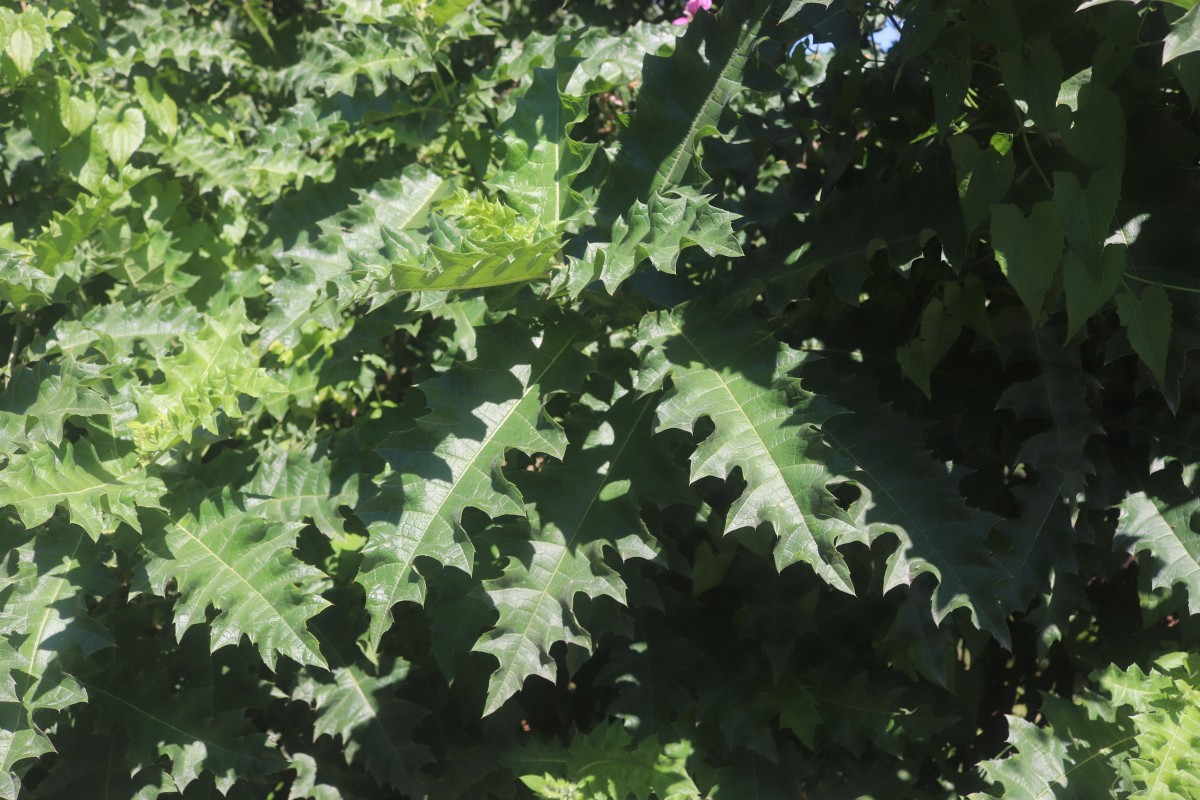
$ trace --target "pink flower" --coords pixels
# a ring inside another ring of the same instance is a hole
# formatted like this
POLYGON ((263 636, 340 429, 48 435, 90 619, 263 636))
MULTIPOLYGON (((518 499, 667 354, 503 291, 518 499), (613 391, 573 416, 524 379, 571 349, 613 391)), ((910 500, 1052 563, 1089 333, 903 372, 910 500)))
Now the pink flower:
POLYGON ((692 21, 696 13, 701 10, 710 10, 712 6, 712 0, 687 0, 684 11, 684 16, 675 19, 671 24, 678 25, 683 25, 692 21))

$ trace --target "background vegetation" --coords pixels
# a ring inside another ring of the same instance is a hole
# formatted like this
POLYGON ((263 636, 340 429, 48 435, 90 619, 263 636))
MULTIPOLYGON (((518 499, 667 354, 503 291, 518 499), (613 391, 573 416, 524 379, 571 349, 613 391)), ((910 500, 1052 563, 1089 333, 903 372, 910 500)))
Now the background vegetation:
POLYGON ((0 797, 507 798, 1199 798, 1200 425, 1200 182, 1200 13, 1194 1, 1054 0, 727 0, 677 26, 683 8, 660 3, 427 0, 0 2, 0 366, 0 797))

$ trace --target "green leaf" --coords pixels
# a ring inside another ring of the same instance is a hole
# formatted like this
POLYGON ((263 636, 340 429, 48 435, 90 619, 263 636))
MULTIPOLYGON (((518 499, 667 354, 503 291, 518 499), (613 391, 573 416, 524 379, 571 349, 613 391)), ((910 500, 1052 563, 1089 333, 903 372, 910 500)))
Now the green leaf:
MULTIPOLYGON (((1018 749, 1019 754, 1002 759, 981 763, 981 770, 989 782, 1003 786, 1005 800, 1048 800, 1060 796, 1054 787, 1067 786, 1074 766, 1069 756, 1067 743, 1058 737, 1049 729, 1039 727, 1019 717, 1006 715, 1009 728, 1008 743, 1018 749)), ((985 800, 989 795, 977 794, 971 796, 971 800, 985 800)))
POLYGON ((110 460, 101 458, 88 439, 56 445, 36 442, 27 452, 13 456, 8 465, 0 474, 0 506, 13 505, 26 527, 33 528, 50 519, 58 505, 65 507, 72 522, 80 526, 94 539, 103 534, 114 532, 122 521, 136 530, 141 530, 137 508, 157 508, 165 489, 160 479, 149 472, 133 455, 110 460))
POLYGON ((201 500, 198 506, 173 518, 161 513, 153 516, 152 528, 147 530, 144 546, 146 551, 145 574, 156 595, 165 595, 168 580, 176 583, 175 630, 178 639, 194 624, 204 624, 209 605, 219 612, 208 623, 212 650, 238 643, 244 634, 257 646, 265 665, 274 670, 277 652, 302 664, 327 665, 317 643, 305 623, 328 604, 320 595, 322 573, 298 560, 292 550, 300 523, 282 524, 269 522, 241 507, 228 493, 201 500))
POLYGON ((887 261, 893 269, 904 271, 921 255, 926 244, 935 237, 941 240, 942 249, 954 261, 966 250, 963 212, 954 182, 930 170, 881 181, 869 187, 831 191, 802 223, 775 233, 780 252, 788 253, 787 266, 779 270, 781 283, 786 281, 793 296, 803 296, 814 273, 820 268, 829 275, 842 302, 856 307, 872 259, 882 250, 886 251, 887 261), (921 203, 911 202, 914 197, 923 198, 921 203))
POLYGON ((308 323, 335 325, 334 321, 325 322, 332 306, 334 311, 347 308, 364 294, 354 273, 354 261, 374 261, 374 255, 384 247, 383 228, 392 233, 420 228, 425 222, 431 206, 445 195, 449 187, 447 180, 422 166, 413 164, 405 168, 398 177, 382 180, 357 193, 359 202, 344 211, 319 221, 320 235, 313 243, 304 238, 276 256, 288 267, 282 277, 269 288, 272 299, 258 339, 265 345, 276 343, 291 348, 299 343, 301 332, 308 323))
POLYGON ((890 534, 898 539, 898 549, 888 557, 883 576, 883 591, 911 583, 926 572, 939 579, 932 596, 933 618, 938 624, 955 609, 966 608, 977 628, 988 631, 1005 647, 1010 642, 1006 619, 1007 615, 997 591, 1010 578, 989 552, 985 540, 999 519, 969 506, 957 490, 959 475, 940 461, 918 455, 922 452, 914 424, 884 407, 876 406, 868 386, 833 395, 856 412, 831 418, 822 428, 828 441, 857 466, 846 475, 857 482, 865 494, 850 510, 869 542, 890 534))
MULTIPOLYGON (((1147 569, 1153 587, 1168 589, 1180 584, 1187 590, 1189 611, 1200 614, 1200 500, 1189 490, 1187 479, 1180 481, 1172 475, 1170 469, 1163 469, 1150 476, 1148 485, 1141 491, 1129 493, 1120 504, 1120 514, 1113 547, 1135 554, 1146 551, 1153 557, 1153 567, 1147 569)), ((1185 476, 1195 477, 1196 465, 1192 463, 1185 468, 1185 476)))
POLYGON ((268 520, 282 524, 308 519, 326 536, 337 539, 345 534, 345 522, 339 512, 343 506, 355 506, 358 496, 357 481, 343 474, 335 475, 335 465, 329 454, 329 442, 319 442, 302 449, 291 449, 277 445, 264 444, 256 454, 253 476, 240 490, 244 495, 247 509, 268 520))
POLYGON ((45 442, 55 446, 61 446, 65 422, 68 418, 111 414, 113 409, 97 389, 98 377, 73 360, 61 360, 53 364, 40 360, 17 371, 0 400, 0 452, 11 453, 18 449, 26 449, 36 442, 45 442))
POLYGON ((371 531, 357 580, 365 587, 371 620, 368 642, 374 648, 390 625, 390 608, 400 601, 424 602, 425 581, 414 568, 417 557, 426 557, 470 573, 474 550, 461 525, 462 512, 470 506, 493 516, 525 513, 522 505, 498 470, 506 451, 513 447, 527 453, 545 453, 561 459, 567 442, 561 428, 542 411, 547 398, 553 393, 574 390, 587 368, 587 359, 577 352, 578 323, 566 318, 537 336, 512 320, 479 330, 478 356, 419 386, 432 411, 418 420, 415 429, 394 434, 377 447, 392 469, 375 496, 355 510, 371 531))
POLYGON ((1102 170, 1110 170, 1119 175, 1124 169, 1127 134, 1125 115, 1120 100, 1110 91, 1096 83, 1090 81, 1079 90, 1077 108, 1070 113, 1069 120, 1060 117, 1058 126, 1062 137, 1062 143, 1071 155, 1090 166, 1102 170))
POLYGON ((1067 339, 1072 338, 1091 316, 1111 299, 1119 286, 1124 270, 1127 248, 1116 242, 1106 245, 1120 191, 1119 176, 1107 169, 1094 172, 1086 191, 1081 188, 1077 177, 1071 173, 1054 172, 1054 202, 1058 207, 1065 228, 1067 247, 1063 265, 1063 283, 1068 315, 1067 339))
POLYGON ((156 81, 153 85, 143 76, 134 76, 134 88, 140 108, 144 110, 150 122, 169 140, 174 139, 178 130, 178 107, 170 95, 166 93, 156 81))
POLYGON ((50 35, 48 21, 41 11, 36 8, 23 9, 21 13, 11 16, 6 22, 8 37, 3 51, 12 61, 20 77, 24 77, 30 74, 39 56, 53 47, 50 35))
POLYGON ((413 742, 414 728, 430 712, 414 704, 396 697, 396 690, 409 674, 409 665, 402 660, 385 667, 378 667, 371 673, 356 665, 336 666, 328 677, 322 678, 312 675, 304 678, 292 698, 309 702, 318 711, 313 730, 315 737, 326 735, 340 737, 342 753, 347 763, 361 761, 376 780, 410 796, 419 796, 423 793, 417 771, 432 758, 428 749, 413 742))
POLYGON ((472 649, 494 655, 500 664, 490 681, 484 715, 494 712, 533 674, 554 681, 555 665, 549 649, 561 640, 590 649, 592 641, 573 613, 577 593, 594 599, 604 595, 625 604, 625 585, 616 572, 605 562, 604 550, 609 547, 623 558, 636 556, 649 560, 657 553, 644 541, 651 537, 640 517, 639 493, 662 503, 679 491, 653 492, 678 468, 650 442, 656 397, 635 401, 628 397, 616 403, 581 444, 567 449, 561 465, 544 465, 540 471, 516 476, 514 480, 524 499, 531 532, 520 530, 512 538, 497 534, 493 540, 508 562, 501 577, 485 581, 483 586, 500 616, 493 630, 487 632, 472 649))
POLYGON ((1200 51, 1200 6, 1194 6, 1178 19, 1171 23, 1171 28, 1164 40, 1163 45, 1162 64, 1166 64, 1175 59, 1193 52, 1200 51))
POLYGON ((57 78, 57 84, 60 120, 63 126, 71 137, 77 137, 90 128, 97 116, 98 110, 95 98, 90 91, 86 91, 79 95, 72 92, 71 84, 63 78, 57 78))
POLYGON ((98 729, 105 734, 111 748, 124 741, 128 775, 138 770, 137 782, 151 781, 160 764, 166 765, 170 775, 161 781, 170 790, 181 793, 204 775, 210 776, 218 792, 226 796, 237 782, 261 781, 265 776, 285 770, 288 763, 248 718, 247 702, 262 703, 263 697, 247 697, 245 691, 228 691, 232 686, 222 684, 221 675, 229 676, 232 669, 245 669, 246 664, 216 663, 207 657, 203 637, 191 637, 177 646, 169 637, 144 636, 120 643, 121 659, 84 679, 91 703, 101 718, 98 729))
POLYGON ((101 110, 97 118, 96 129, 110 158, 118 168, 123 167, 134 153, 140 148, 145 136, 145 117, 138 108, 129 107, 119 113, 109 108, 101 110))
POLYGON ((607 800, 649 800, 652 794, 660 800, 698 800, 703 796, 687 771, 687 761, 693 754, 692 744, 685 739, 662 746, 655 737, 646 738, 634 748, 630 735, 618 724, 604 724, 585 734, 577 734, 569 746, 559 744, 531 744, 510 752, 504 762, 536 796, 550 800, 554 798, 603 798, 607 800))
POLYGON ((630 210, 613 222, 608 242, 590 244, 582 260, 572 264, 568 278, 571 294, 577 294, 593 280, 600 279, 611 295, 647 259, 660 271, 674 275, 679 256, 686 247, 697 245, 710 255, 740 256, 742 252, 732 227, 736 215, 710 205, 712 198, 701 195, 690 186, 652 196, 649 203, 635 202, 630 210))
POLYGON ((532 84, 517 102, 513 114, 497 130, 496 134, 505 143, 505 157, 499 172, 487 183, 490 187, 504 192, 507 203, 525 217, 538 220, 549 229, 578 213, 582 206, 581 197, 571 189, 571 180, 588 166, 596 147, 570 138, 570 130, 587 116, 587 99, 565 95, 565 88, 576 66, 576 60, 560 58, 554 69, 534 69, 532 84))
POLYGON ((1011 141, 1004 141, 1002 137, 981 149, 976 146, 973 138, 967 134, 951 137, 948 143, 956 166, 956 177, 960 202, 962 206, 966 232, 969 237, 990 216, 993 204, 1001 202, 1007 194, 1015 173, 1015 164, 1011 149, 1011 141), (1001 143, 1008 146, 997 147, 1001 143))
POLYGON ((244 416, 241 397, 262 398, 282 390, 281 386, 258 366, 258 356, 243 342, 243 337, 257 329, 247 320, 244 302, 239 298, 226 309, 206 315, 204 325, 194 336, 188 337, 179 353, 158 358, 157 365, 163 376, 163 381, 140 387, 136 393, 138 412, 137 419, 129 424, 140 453, 152 454, 171 447, 179 441, 191 442, 197 428, 219 433, 218 414, 234 420, 244 416))
POLYGON ((934 97, 934 121, 937 126, 939 137, 944 137, 951 129, 951 125, 961 112, 963 102, 966 98, 970 85, 972 67, 970 56, 970 37, 961 35, 950 45, 937 48, 929 52, 932 63, 930 70, 930 83, 934 97))
POLYGON ((643 85, 637 96, 637 109, 619 142, 619 161, 600 197, 601 213, 613 219, 637 200, 646 202, 654 195, 686 181, 700 138, 714 131, 722 110, 741 89, 742 75, 771 3, 767 0, 727 0, 716 15, 699 13, 690 24, 670 57, 647 55, 643 65, 643 85))
POLYGON ((383 94, 394 79, 401 85, 411 84, 418 73, 435 69, 433 55, 425 41, 413 31, 394 28, 384 30, 373 26, 350 34, 326 44, 334 56, 334 63, 326 68, 325 92, 330 95, 341 93, 353 96, 360 76, 366 76, 375 96, 383 94))
POLYGON ((1036 204, 1028 218, 1013 204, 997 205, 992 208, 991 236, 997 259, 1006 277, 1028 309, 1035 325, 1041 320, 1044 302, 1058 272, 1061 261, 1065 235, 1056 205, 1052 202, 1046 201, 1036 204))
POLYGON ((1144 287, 1139 297, 1127 289, 1118 293, 1116 299, 1120 320, 1126 327, 1131 346, 1150 370, 1160 388, 1165 392, 1167 387, 1166 380, 1167 357, 1170 344, 1172 327, 1172 305, 1164 289, 1158 283, 1144 287))
POLYGON ((1129 765, 1134 781, 1142 788, 1130 796, 1132 800, 1176 800, 1200 795, 1200 765, 1195 756, 1200 746, 1200 711, 1190 702, 1195 696, 1194 690, 1188 699, 1171 697, 1158 700, 1153 711, 1134 716, 1133 720, 1137 730, 1138 757, 1131 759, 1129 765))
POLYGON ((87 601, 116 589, 118 583, 101 563, 104 553, 76 527, 53 523, 30 536, 5 529, 0 541, 10 556, 0 578, 0 590, 5 598, 0 617, 0 673, 5 688, 0 693, 0 768, 6 772, 18 761, 53 750, 41 727, 33 722, 34 714, 43 709, 60 710, 89 699, 68 665, 80 656, 87 656, 114 644, 108 630, 89 616, 87 601))
POLYGON ((383 252, 357 261, 370 272, 389 273, 385 284, 393 293, 405 292, 476 289, 530 281, 545 277, 557 266, 561 244, 561 233, 557 227, 548 229, 539 221, 521 218, 516 211, 502 203, 472 196, 461 191, 440 205, 440 213, 431 217, 427 230, 415 235, 400 231, 385 230, 383 252))
POLYGON ((897 349, 897 358, 904 374, 919 387, 927 397, 931 397, 930 376, 937 365, 959 338, 963 325, 963 319, 940 300, 934 297, 926 306, 921 315, 919 333, 914 339, 897 349))
POLYGON ((726 480, 739 468, 748 486, 730 509, 725 532, 769 522, 780 539, 773 554, 779 570, 799 561, 809 564, 823 580, 844 591, 853 592, 847 566, 836 548, 840 540, 855 530, 827 487, 838 479, 835 454, 824 441, 819 426, 841 409, 804 389, 796 376, 806 356, 776 341, 748 315, 697 303, 647 315, 638 329, 637 348, 643 358, 638 388, 655 388, 669 375, 673 386, 660 403, 656 429, 677 428, 691 432, 701 417, 711 418, 716 430, 699 444, 691 460, 691 480, 712 476, 726 480))
POLYGON ((1051 129, 1059 88, 1063 81, 1063 61, 1048 35, 1034 40, 1020 50, 1003 50, 997 57, 1006 89, 1013 100, 1019 104, 1042 132, 1048 133, 1051 129))

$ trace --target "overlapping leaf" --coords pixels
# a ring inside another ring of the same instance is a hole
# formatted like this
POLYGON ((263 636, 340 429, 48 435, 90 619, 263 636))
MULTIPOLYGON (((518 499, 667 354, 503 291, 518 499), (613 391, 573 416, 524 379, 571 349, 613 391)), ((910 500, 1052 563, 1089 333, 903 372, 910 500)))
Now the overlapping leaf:
POLYGON ((684 800, 703 797, 686 767, 693 748, 687 740, 660 745, 656 737, 649 737, 633 748, 629 734, 616 724, 600 726, 586 734, 578 734, 569 747, 558 744, 533 744, 516 751, 505 760, 507 764, 523 783, 543 798, 590 796, 648 800, 652 795, 663 800, 684 800))
POLYGON ((282 388, 259 367, 258 356, 244 343, 243 336, 257 329, 247 319, 244 303, 238 300, 219 313, 208 316, 204 328, 184 342, 182 352, 156 360, 164 379, 141 390, 137 395, 138 419, 130 425, 138 447, 142 453, 154 453, 182 441, 190 443, 197 427, 213 433, 218 433, 218 415, 236 419, 243 416, 241 397, 262 398, 282 388))
POLYGON ((387 668, 376 668, 381 674, 370 674, 360 666, 352 664, 334 667, 330 681, 309 676, 292 697, 310 702, 318 711, 314 729, 315 736, 329 735, 340 737, 342 750, 347 762, 361 760, 376 779, 408 795, 419 795, 422 791, 417 774, 421 766, 431 760, 427 748, 413 743, 413 729, 428 712, 414 704, 395 697, 395 690, 408 674, 408 664, 398 661, 387 668))
POLYGON ((374 645, 390 625, 390 609, 399 601, 423 602, 425 581, 415 569, 416 558, 425 556, 470 573, 474 549, 461 526, 462 511, 471 506, 492 515, 523 514, 523 506, 498 471, 508 448, 562 457, 567 442, 559 426, 544 415, 543 404, 552 393, 571 389, 579 383, 588 362, 576 349, 579 323, 567 317, 538 334, 511 320, 480 331, 477 357, 420 386, 431 410, 412 430, 395 434, 378 448, 393 470, 380 487, 378 494, 355 511, 369 525, 370 539, 363 551, 364 563, 358 580, 367 591, 367 606, 372 618, 369 641, 374 645))
POLYGON ((508 560, 502 576, 483 584, 500 617, 495 626, 474 648, 495 656, 500 665, 491 678, 485 713, 495 712, 532 674, 554 680, 554 661, 549 652, 553 643, 564 641, 590 648, 590 638, 574 616, 573 607, 577 593, 593 598, 608 596, 624 604, 625 586, 617 573, 605 561, 604 550, 609 547, 623 558, 634 556, 649 559, 656 557, 636 503, 641 492, 661 503, 679 491, 653 492, 678 468, 650 443, 655 397, 635 401, 628 397, 613 405, 583 443, 567 449, 561 465, 545 465, 541 471, 515 476, 515 482, 525 500, 531 535, 496 536, 494 540, 508 560))
POLYGON ((73 660, 113 645, 109 631, 90 617, 85 605, 88 598, 105 595, 115 587, 115 580, 100 563, 103 553, 78 527, 53 523, 31 535, 4 527, 0 540, 12 555, 0 581, 0 596, 4 601, 0 614, 0 664, 0 767, 7 776, 15 763, 53 749, 34 717, 43 710, 57 710, 89 700, 87 694, 68 666, 73 660))
POLYGON ((858 389, 859 397, 847 396, 846 401, 857 412, 833 418, 822 427, 829 441, 857 466, 850 474, 865 492, 852 511, 859 526, 871 540, 890 534, 898 539, 898 548, 888 559, 883 581, 884 591, 915 581, 923 573, 932 573, 939 581, 932 595, 933 617, 939 623, 956 608, 966 608, 975 624, 1007 645, 1010 639, 1005 618, 1007 613, 998 593, 1009 577, 987 548, 987 536, 1000 519, 967 505, 957 488, 961 475, 933 458, 914 458, 921 450, 914 425, 883 407, 872 406, 866 396, 868 389, 858 389))

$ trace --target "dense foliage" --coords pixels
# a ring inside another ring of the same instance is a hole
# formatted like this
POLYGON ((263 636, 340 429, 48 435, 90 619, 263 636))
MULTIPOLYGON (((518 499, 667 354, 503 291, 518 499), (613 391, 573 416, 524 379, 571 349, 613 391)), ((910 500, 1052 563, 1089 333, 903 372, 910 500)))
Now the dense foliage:
POLYGON ((715 4, 518 0, 200 0, 0 2, 0 367, 0 797, 527 798, 1200 798, 1200 294, 1200 5, 1187 0, 724 0, 715 4))

